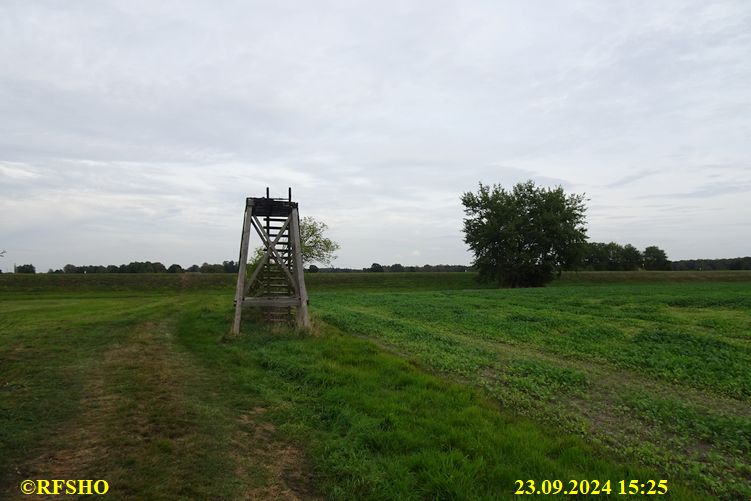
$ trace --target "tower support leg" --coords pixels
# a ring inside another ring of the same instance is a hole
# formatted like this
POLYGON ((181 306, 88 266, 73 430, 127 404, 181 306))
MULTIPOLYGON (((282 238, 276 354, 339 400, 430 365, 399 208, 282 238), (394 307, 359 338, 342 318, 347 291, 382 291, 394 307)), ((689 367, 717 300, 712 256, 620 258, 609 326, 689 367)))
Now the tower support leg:
POLYGON ((297 208, 292 209, 290 233, 292 238, 293 264, 294 268, 293 275, 299 298, 300 303, 297 309, 297 326, 300 328, 310 328, 310 322, 308 308, 308 297, 304 279, 304 272, 302 258, 302 252, 300 235, 299 214, 297 208))
POLYGON ((235 311, 233 325, 231 335, 239 335, 240 329, 244 295, 246 272, 250 235, 252 223, 252 213, 253 207, 252 203, 246 202, 242 235, 238 268, 238 273, 235 298, 235 311))

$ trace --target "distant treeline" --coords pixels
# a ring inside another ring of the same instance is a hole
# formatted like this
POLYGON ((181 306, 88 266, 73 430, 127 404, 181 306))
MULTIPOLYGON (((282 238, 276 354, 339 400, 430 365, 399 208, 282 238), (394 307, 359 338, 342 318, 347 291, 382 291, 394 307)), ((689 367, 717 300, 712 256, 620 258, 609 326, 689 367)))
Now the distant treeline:
MULTIPOLYGON (((664 251, 656 246, 647 247, 643 252, 629 244, 623 245, 612 242, 608 243, 591 242, 586 245, 581 265, 575 269, 586 271, 634 271, 642 269, 651 270, 669 270, 678 271, 751 270, 751 256, 734 258, 716 259, 700 259, 669 261, 664 251)), ((160 262, 137 262, 119 265, 91 265, 79 266, 68 264, 61 269, 49 269, 47 273, 63 274, 122 273, 238 273, 238 263, 234 261, 224 261, 220 264, 204 263, 200 266, 196 264, 185 268, 178 264, 167 266, 160 262)), ((360 268, 319 267, 311 264, 307 270, 314 273, 395 272, 462 272, 475 271, 471 266, 441 264, 437 265, 405 266, 398 263, 387 265, 373 263, 370 267, 360 268)), ((36 269, 32 264, 16 265, 15 273, 36 273, 36 269)))
POLYGON ((701 271, 706 270, 710 271, 715 270, 751 270, 751 256, 720 259, 703 259, 681 260, 671 262, 671 269, 675 271, 701 271))
MULTIPOLYGON (((183 268, 180 264, 173 264, 168 267, 160 262, 144 261, 146 262, 132 262, 128 264, 102 266, 104 265, 92 265, 78 266, 71 264, 67 264, 61 269, 54 270, 50 269, 47 273, 66 273, 70 274, 77 273, 81 274, 100 273, 179 273, 190 272, 213 273, 237 273, 238 269, 238 264, 233 261, 224 261, 220 264, 214 264, 204 263, 200 266, 195 264, 187 268, 183 268)), ((25 271, 33 273, 35 271, 25 271)))
POLYGON ((358 268, 340 268, 336 267, 320 268, 315 265, 311 265, 308 270, 309 272, 333 273, 374 272, 378 273, 383 272, 460 272, 473 271, 472 266, 460 265, 449 265, 445 264, 433 265, 426 264, 421 266, 407 266, 397 263, 389 265, 382 265, 378 263, 373 263, 370 267, 358 268))
POLYGON ((595 242, 589 242, 585 245, 581 265, 574 269, 594 271, 633 271, 641 269, 652 270, 670 270, 670 262, 664 250, 656 246, 650 246, 641 251, 631 244, 622 245, 614 242, 607 243, 595 242))
POLYGON ((709 270, 751 270, 751 257, 745 257, 718 259, 699 259, 670 261, 664 251, 656 246, 649 246, 642 252, 630 244, 621 245, 613 242, 608 243, 590 242, 585 245, 585 251, 580 270, 599 271, 633 271, 641 269, 650 270, 694 271, 709 270))
MULTIPOLYGON (((55 270, 51 269, 46 273, 61 274, 65 273, 69 274, 76 273, 82 274, 99 273, 180 273, 189 272, 212 273, 238 273, 238 263, 234 261, 224 261, 220 264, 203 263, 202 265, 193 265, 187 268, 183 268, 178 264, 173 264, 168 267, 160 262, 144 261, 146 262, 132 262, 128 264, 103 266, 104 265, 91 265, 79 266, 68 264, 61 269, 55 270)), ((372 272, 457 272, 472 271, 471 267, 463 265, 451 265, 441 264, 437 265, 405 266, 400 264, 384 265, 373 263, 370 267, 362 268, 341 268, 335 267, 321 268, 315 265, 309 265, 307 272, 335 273, 372 272)), ((20 273, 36 273, 36 269, 32 265, 17 266, 16 271, 20 273)))

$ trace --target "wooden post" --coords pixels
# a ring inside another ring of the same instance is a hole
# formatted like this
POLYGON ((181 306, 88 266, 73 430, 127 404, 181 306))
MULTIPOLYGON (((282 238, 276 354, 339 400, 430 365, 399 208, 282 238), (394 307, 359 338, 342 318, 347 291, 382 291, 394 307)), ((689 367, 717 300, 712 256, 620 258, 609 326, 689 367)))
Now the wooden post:
POLYGON ((302 260, 302 254, 299 219, 298 209, 296 207, 292 209, 291 218, 291 236, 294 258, 294 273, 295 283, 299 298, 300 303, 297 309, 297 326, 303 328, 310 328, 310 322, 308 308, 308 297, 304 279, 304 272, 302 260))
POLYGON ((250 235, 252 223, 253 202, 246 201, 243 229, 238 267, 238 274, 235 298, 235 312, 233 326, 231 333, 239 336, 245 286, 245 277, 247 264, 250 235))

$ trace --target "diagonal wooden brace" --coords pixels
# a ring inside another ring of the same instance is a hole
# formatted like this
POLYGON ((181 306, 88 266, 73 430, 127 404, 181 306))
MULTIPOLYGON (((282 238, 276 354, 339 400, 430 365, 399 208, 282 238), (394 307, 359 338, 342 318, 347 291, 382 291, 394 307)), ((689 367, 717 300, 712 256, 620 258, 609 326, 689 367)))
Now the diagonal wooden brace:
MULTIPOLYGON (((245 284, 243 297, 247 295, 252 285, 255 281, 269 258, 270 254, 266 251, 254 270, 250 278, 245 284)), ((260 226, 262 233, 258 232, 265 245, 268 245, 268 238, 265 237, 266 234, 262 226, 255 216, 252 216, 251 221, 251 225, 256 228, 256 232, 260 226)), ((290 223, 290 218, 287 218, 280 231, 277 235, 273 243, 274 247, 290 223)))
MULTIPOLYGON (((285 264, 283 260, 275 250, 275 246, 286 229, 289 225, 291 218, 289 216, 272 243, 268 235, 259 221, 256 216, 252 216, 252 224, 261 239, 266 247, 266 253, 259 264, 256 268, 257 272, 269 258, 273 256, 286 276, 290 283, 295 289, 295 293, 299 296, 299 289, 291 273, 285 264)), ((255 270, 253 280, 256 275, 255 270)))

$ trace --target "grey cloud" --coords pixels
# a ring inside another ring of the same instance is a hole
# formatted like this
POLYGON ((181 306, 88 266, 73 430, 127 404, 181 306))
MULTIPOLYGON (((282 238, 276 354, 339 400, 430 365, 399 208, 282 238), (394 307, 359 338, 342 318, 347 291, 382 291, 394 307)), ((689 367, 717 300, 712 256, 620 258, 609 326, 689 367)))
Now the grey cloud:
POLYGON ((654 170, 642 170, 623 177, 611 183, 605 185, 606 188, 610 188, 621 187, 649 177, 655 175, 660 171, 654 170))
POLYGON ((638 198, 655 199, 653 198, 668 199, 697 199, 717 197, 733 194, 751 192, 751 183, 733 184, 719 183, 721 184, 711 184, 690 192, 677 192, 638 196, 638 198))

